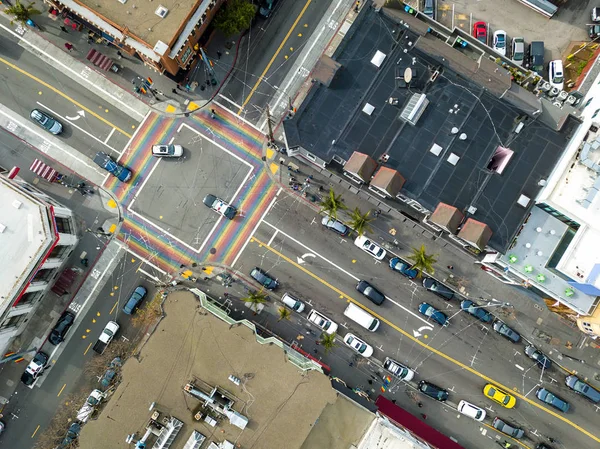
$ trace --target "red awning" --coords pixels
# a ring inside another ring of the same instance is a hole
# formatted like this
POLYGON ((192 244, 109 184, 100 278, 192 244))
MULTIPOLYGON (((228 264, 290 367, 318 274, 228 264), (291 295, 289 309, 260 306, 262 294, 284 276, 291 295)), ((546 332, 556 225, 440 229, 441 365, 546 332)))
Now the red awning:
POLYGON ((50 182, 54 182, 59 174, 57 171, 48 166, 44 163, 38 159, 35 159, 32 164, 30 168, 31 171, 50 182))

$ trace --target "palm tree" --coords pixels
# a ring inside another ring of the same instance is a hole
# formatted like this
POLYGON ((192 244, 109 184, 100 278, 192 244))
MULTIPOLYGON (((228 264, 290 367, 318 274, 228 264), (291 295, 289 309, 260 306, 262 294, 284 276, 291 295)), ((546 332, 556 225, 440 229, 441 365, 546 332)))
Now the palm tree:
POLYGON ((414 248, 413 246, 412 251, 414 253, 407 257, 407 258, 413 262, 412 269, 416 269, 418 272, 418 276, 421 277, 424 270, 432 275, 435 271, 433 264, 437 262, 437 260, 434 255, 430 255, 426 253, 425 245, 421 245, 420 249, 414 248))
POLYGON ((335 343, 336 333, 329 334, 325 333, 324 332, 321 336, 320 343, 323 348, 324 348, 326 354, 327 353, 333 348, 337 345, 335 343))
POLYGON ((324 197, 320 203, 321 209, 320 213, 325 213, 333 219, 337 219, 337 214, 339 210, 346 210, 347 206, 343 203, 341 198, 342 196, 341 194, 336 196, 334 191, 330 188, 328 196, 324 197))
POLYGON ((13 20, 11 20, 11 26, 15 21, 22 24, 26 24, 27 21, 30 20, 31 16, 41 14, 41 11, 35 9, 32 3, 30 3, 26 6, 21 3, 20 0, 16 0, 15 4, 9 7, 4 10, 6 14, 13 16, 13 20))
POLYGON ((291 316, 291 311, 288 309, 284 307, 279 307, 278 311, 279 317, 278 321, 284 320, 290 320, 291 316))
POLYGON ((267 295, 261 291, 250 291, 246 297, 242 298, 243 301, 251 304, 251 308, 253 308, 256 314, 258 310, 258 305, 265 303, 267 299, 267 295))
POLYGON ((363 214, 357 206, 351 213, 351 219, 349 223, 350 227, 355 230, 358 234, 360 236, 364 235, 367 232, 371 232, 372 230, 369 224, 373 219, 370 212, 363 214))

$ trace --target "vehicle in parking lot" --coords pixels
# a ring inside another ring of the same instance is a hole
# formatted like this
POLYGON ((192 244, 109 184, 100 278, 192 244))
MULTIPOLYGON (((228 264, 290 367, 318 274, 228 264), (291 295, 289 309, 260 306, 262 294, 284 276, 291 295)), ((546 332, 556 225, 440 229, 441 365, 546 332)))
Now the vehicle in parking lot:
POLYGON ((592 39, 596 39, 600 34, 600 25, 589 25, 588 28, 588 34, 591 40, 592 39))
POLYGON ((64 341, 66 335, 68 331, 73 324, 75 318, 75 314, 69 311, 65 311, 61 316, 54 327, 48 339, 51 344, 56 345, 64 341))
POLYGON ((516 398, 497 387, 489 383, 485 385, 483 391, 484 395, 490 399, 506 408, 511 409, 516 405, 516 398))
POLYGON ((370 357, 373 353, 373 348, 365 342, 354 335, 355 334, 347 333, 343 340, 345 344, 361 355, 366 358, 370 357))
POLYGON ((204 204, 226 218, 233 220, 237 212, 236 208, 230 205, 223 200, 211 194, 208 194, 204 197, 203 202, 204 204))
POLYGON ((549 369, 552 365, 552 361, 544 354, 532 345, 527 345, 524 350, 525 354, 530 358, 536 362, 538 366, 542 369, 549 369))
POLYGON ((524 61, 525 51, 525 43, 524 38, 520 37, 514 37, 512 40, 512 49, 511 53, 512 55, 511 60, 517 65, 522 66, 524 61))
POLYGON ((441 297, 444 299, 449 300, 454 297, 454 292, 449 288, 437 281, 432 278, 425 278, 422 283, 424 288, 441 297))
POLYGON ((594 403, 597 404, 600 402, 600 391, 597 390, 581 380, 575 375, 571 375, 566 377, 565 382, 567 386, 577 393, 594 403))
POLYGON ((498 417, 495 417, 492 423, 493 427, 501 432, 506 434, 516 439, 521 439, 524 435, 524 431, 517 427, 509 424, 498 417))
POLYGON ((461 400, 458 405, 457 410, 461 413, 474 419, 478 421, 482 421, 485 419, 486 413, 482 408, 475 406, 475 405, 463 400, 461 400))
POLYGON ((382 260, 386 254, 386 250, 385 250, 364 236, 358 236, 353 243, 364 251, 370 254, 378 260, 382 260))
POLYGON ((544 42, 540 41, 534 41, 529 44, 529 50, 528 67, 532 70, 541 75, 544 69, 544 42))
POLYGON ((508 326, 501 320, 498 319, 494 321, 492 326, 495 331, 510 341, 514 343, 518 343, 521 338, 519 333, 518 333, 508 326))
POLYGON ((506 32, 503 30, 498 30, 493 33, 493 47, 492 45, 493 50, 503 56, 506 56, 507 36, 506 32))
POLYGON ((377 305, 381 305, 385 299, 385 295, 384 295, 367 281, 360 280, 355 289, 361 293, 370 300, 377 305))
POLYGON ((424 0, 423 14, 424 14, 435 21, 436 9, 436 0, 424 0))
POLYGON ((418 390, 424 394, 432 398, 441 402, 445 402, 449 396, 449 392, 440 387, 428 381, 423 380, 418 383, 418 390))
POLYGON ((592 22, 600 22, 600 7, 593 7, 591 11, 591 18, 592 22))
POLYGON ((446 315, 429 304, 424 302, 419 305, 418 310, 420 313, 432 319, 440 325, 445 326, 449 323, 446 315))
POLYGON ((338 220, 332 218, 328 216, 324 216, 321 221, 322 225, 328 229, 337 233, 342 236, 347 236, 350 232, 350 228, 338 220))
POLYGON ((480 21, 479 22, 475 22, 473 26, 473 37, 474 37, 482 43, 487 45, 487 26, 486 22, 480 21))
POLYGON ((400 273, 410 279, 415 279, 419 273, 416 269, 412 269, 410 264, 403 261, 399 257, 395 257, 390 260, 389 265, 391 269, 400 273))
POLYGON ((564 85, 564 78, 563 65, 561 60, 552 60, 549 65, 549 82, 551 86, 556 88, 563 91, 564 85))
POLYGON ((181 157, 183 154, 183 147, 180 145, 169 144, 167 145, 154 145, 152 148, 152 155, 156 157, 181 157))
POLYGON ((564 413, 568 411, 570 407, 570 404, 552 393, 548 390, 544 388, 539 388, 536 393, 536 397, 543 402, 551 406, 564 413))
POLYGON ((493 316, 486 310, 472 301, 468 300, 463 300, 461 303, 461 309, 472 315, 481 321, 485 323, 489 323, 493 320, 493 316))
POLYGON ((325 332, 329 334, 332 334, 336 332, 338 328, 338 325, 322 314, 317 311, 313 309, 308 315, 307 319, 311 322, 316 325, 320 328, 325 332))
POLYGON ((123 312, 128 315, 132 315, 146 296, 147 292, 146 288, 142 286, 138 286, 133 292, 126 303, 123 309, 123 312))
POLYGON ((299 313, 303 312, 305 308, 305 304, 301 301, 290 294, 286 292, 282 297, 282 301, 286 306, 299 313))
POLYGON ((259 267, 255 267, 250 273, 250 276, 254 279, 260 284, 269 290, 273 290, 279 286, 279 284, 277 280, 273 278, 263 270, 259 267))
POLYGON ((383 364, 384 369, 392 374, 399 379, 408 382, 414 378, 415 372, 409 368, 393 359, 388 357, 387 356, 383 364))
POLYGON ((62 132, 63 128, 62 124, 52 116, 45 112, 38 109, 33 109, 30 114, 30 118, 39 125, 46 130, 52 134, 57 135, 62 132))
POLYGON ((276 4, 277 0, 263 0, 262 4, 260 6, 259 11, 259 15, 265 19, 269 17, 272 13, 276 4))
POLYGON ((37 378, 42 375, 44 371, 48 364, 49 356, 41 351, 35 354, 35 355, 26 368, 21 377, 21 382, 28 386, 33 385, 37 378))
POLYGON ((127 182, 131 178, 132 174, 129 169, 124 167, 113 160, 111 156, 106 153, 102 152, 97 152, 93 159, 96 164, 107 171, 118 179, 123 182, 127 182))

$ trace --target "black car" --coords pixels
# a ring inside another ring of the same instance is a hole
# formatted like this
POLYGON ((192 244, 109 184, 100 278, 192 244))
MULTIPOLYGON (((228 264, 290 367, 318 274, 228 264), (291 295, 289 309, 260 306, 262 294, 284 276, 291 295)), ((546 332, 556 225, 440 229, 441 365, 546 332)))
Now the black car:
POLYGON ((444 299, 449 300, 454 297, 454 292, 450 289, 444 285, 431 278, 425 278, 423 281, 423 287, 444 299))
POLYGON ((487 311, 483 308, 472 301, 468 300, 463 300, 461 303, 461 309, 472 315, 477 318, 481 321, 485 323, 490 323, 493 319, 492 314, 487 311))
POLYGON ((49 342, 54 345, 57 345, 63 341, 68 331, 73 324, 75 318, 75 314, 69 311, 65 311, 61 316, 56 324, 53 329, 49 337, 49 342))
POLYGON ((495 320, 492 326, 495 331, 510 341, 514 343, 518 343, 521 339, 520 334, 515 331, 500 320, 495 320))
POLYGON ((61 443, 58 447, 62 449, 62 448, 66 448, 73 447, 73 443, 78 437, 80 433, 81 429, 81 424, 78 422, 73 422, 68 429, 65 437, 61 443))
POLYGON ((46 353, 39 351, 41 352, 36 353, 33 359, 28 365, 22 375, 21 380, 25 385, 29 386, 33 384, 39 376, 41 376, 45 369, 48 364, 49 357, 46 353))
POLYGON ((548 370, 552 366, 552 362, 547 356, 537 349, 533 345, 529 345, 525 347, 524 351, 527 356, 533 360, 536 361, 538 366, 542 369, 548 370))
POLYGON ((385 300, 385 296, 368 282, 363 280, 357 284, 356 289, 366 297, 370 300, 377 305, 381 305, 385 300))
POLYGON ((418 390, 424 394, 434 399, 439 401, 444 402, 448 399, 449 393, 445 390, 438 386, 425 380, 419 382, 418 386, 418 390))
POLYGON ((544 42, 540 41, 532 41, 529 46, 529 52, 528 65, 530 69, 538 73, 538 74, 542 74, 544 67, 544 52, 545 54, 544 46, 544 42))
POLYGON ((590 38, 590 39, 594 39, 598 37, 600 34, 600 25, 589 25, 588 28, 588 34, 590 38))
POLYGON ((268 274, 263 270, 256 266, 250 273, 253 279, 254 279, 263 286, 269 290, 273 290, 278 287, 278 283, 276 279, 274 279, 268 274))

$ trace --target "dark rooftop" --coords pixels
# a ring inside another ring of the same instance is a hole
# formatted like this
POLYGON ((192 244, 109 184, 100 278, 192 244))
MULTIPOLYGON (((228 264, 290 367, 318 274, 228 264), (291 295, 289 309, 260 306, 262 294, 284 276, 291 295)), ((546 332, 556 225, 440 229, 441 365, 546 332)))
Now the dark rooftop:
MULTIPOLYGON (((425 54, 423 48, 440 48, 440 43, 424 45, 422 41, 438 39, 430 34, 420 35, 400 24, 402 13, 389 16, 386 11, 364 8, 333 56, 341 65, 328 88, 316 82, 293 118, 283 123, 289 147, 300 147, 329 163, 335 154, 347 161, 355 150, 377 159, 386 152, 389 156, 385 166, 395 169, 406 179, 401 194, 417 201, 432 212, 440 201, 455 206, 467 215, 487 224, 494 231, 489 245, 499 251, 506 251, 532 206, 541 188, 538 183, 549 176, 579 122, 570 116, 558 132, 535 118, 531 108, 517 109, 519 90, 505 94, 507 85, 498 70, 479 61, 475 67, 461 68, 462 52, 447 45, 448 56, 425 54), (424 92, 429 103, 414 127, 399 116, 412 95, 424 92), (499 145, 515 152, 500 175, 487 168, 499 145), (407 87, 398 79, 408 66, 412 69, 412 79, 407 87), (379 68, 370 61, 378 50, 387 56, 379 68), (487 82, 498 81, 492 91, 475 82, 485 77, 487 82), (516 202, 523 194, 531 200, 525 208, 516 202), (460 158, 454 166, 446 160, 453 153, 460 158), (367 103, 375 107, 371 115, 362 111, 367 103), (430 152, 434 143, 441 147, 439 155, 430 152), (437 68, 442 71, 434 81, 429 81, 437 68), (524 125, 518 134, 514 132, 519 122, 524 125), (470 206, 477 208, 473 214, 466 213, 470 206), (398 100, 396 105, 390 104, 390 98, 398 100), (472 70, 481 70, 476 76, 472 70)), ((531 104, 531 93, 523 102, 523 106, 531 104)))

